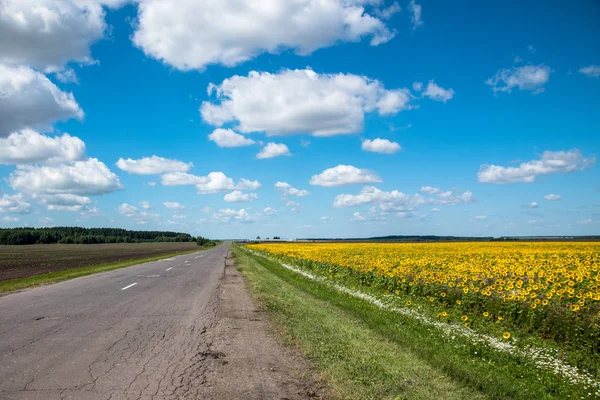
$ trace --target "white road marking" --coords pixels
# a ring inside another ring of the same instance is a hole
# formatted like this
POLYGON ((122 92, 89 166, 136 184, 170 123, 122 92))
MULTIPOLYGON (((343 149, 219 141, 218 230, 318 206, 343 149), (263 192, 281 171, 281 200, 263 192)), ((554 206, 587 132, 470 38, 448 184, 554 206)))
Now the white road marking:
POLYGON ((186 260, 184 263, 188 263, 190 262, 186 260))
POLYGON ((131 284, 121 289, 121 290, 125 290, 134 286, 138 284, 136 283, 132 283, 134 284, 131 284))
POLYGON ((168 268, 165 270, 168 271, 172 269, 172 267, 168 268))
POLYGON ((160 275, 149 275, 146 277, 151 278, 160 277, 160 275))

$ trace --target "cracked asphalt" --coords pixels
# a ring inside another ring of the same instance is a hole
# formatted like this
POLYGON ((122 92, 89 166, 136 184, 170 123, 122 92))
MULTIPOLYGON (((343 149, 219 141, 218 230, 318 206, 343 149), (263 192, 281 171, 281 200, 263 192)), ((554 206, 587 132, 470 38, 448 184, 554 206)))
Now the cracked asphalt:
POLYGON ((8 295, 0 298, 0 398, 4 400, 41 399, 45 400, 82 399, 190 399, 203 398, 203 387, 214 352, 211 348, 214 338, 211 334, 218 321, 219 287, 229 246, 225 243, 211 250, 138 265, 8 295))

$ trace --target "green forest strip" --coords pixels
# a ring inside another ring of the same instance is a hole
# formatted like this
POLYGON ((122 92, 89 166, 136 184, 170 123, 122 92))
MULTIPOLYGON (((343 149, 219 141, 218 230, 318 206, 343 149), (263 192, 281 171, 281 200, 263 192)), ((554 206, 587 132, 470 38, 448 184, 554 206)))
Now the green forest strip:
POLYGON ((29 277, 0 282, 0 294, 5 294, 11 292, 44 285, 52 284, 84 276, 123 268, 135 265, 159 260, 171 257, 193 253, 215 247, 211 245, 206 247, 199 247, 193 250, 176 252, 162 255, 137 259, 101 264, 79 268, 67 269, 60 271, 29 277))
POLYGON ((265 306, 285 344, 299 347, 316 365, 329 388, 331 397, 342 399, 485 399, 545 399, 590 398, 581 389, 544 374, 527 363, 502 354, 481 353, 481 349, 458 337, 449 339, 442 336, 436 330, 405 317, 335 290, 328 286, 286 269, 276 262, 252 255, 238 246, 233 247, 236 260, 259 302, 265 306))

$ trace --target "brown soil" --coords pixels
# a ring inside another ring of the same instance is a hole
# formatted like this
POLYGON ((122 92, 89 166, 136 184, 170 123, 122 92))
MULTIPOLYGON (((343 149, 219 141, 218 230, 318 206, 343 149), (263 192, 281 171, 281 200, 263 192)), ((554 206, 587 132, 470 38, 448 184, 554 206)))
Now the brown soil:
POLYGON ((27 277, 74 268, 84 267, 94 265, 124 261, 199 249, 196 243, 181 242, 177 243, 152 243, 110 244, 92 244, 84 245, 68 244, 32 245, 14 246, 0 245, 0 282, 8 280, 27 277))
POLYGON ((306 359, 297 351, 283 346, 276 341, 269 326, 268 315, 255 304, 251 297, 241 274, 234 265, 233 259, 230 253, 225 262, 225 273, 220 288, 220 292, 217 323, 212 330, 213 338, 208 359, 207 373, 205 381, 206 398, 217 399, 287 399, 291 400, 302 399, 323 399, 323 390, 317 382, 314 370, 306 359))

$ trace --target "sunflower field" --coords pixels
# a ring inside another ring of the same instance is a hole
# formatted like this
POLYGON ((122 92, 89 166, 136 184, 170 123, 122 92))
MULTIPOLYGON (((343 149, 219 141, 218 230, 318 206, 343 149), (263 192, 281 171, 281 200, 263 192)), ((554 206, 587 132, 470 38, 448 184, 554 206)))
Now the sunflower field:
POLYGON ((449 243, 268 243, 247 245, 250 249, 318 273, 330 279, 351 282, 403 298, 404 306, 411 307, 418 303, 429 309, 439 319, 453 319, 469 327, 473 321, 480 326, 497 326, 503 339, 509 340, 513 331, 528 333, 542 340, 550 340, 558 346, 580 354, 588 368, 596 369, 600 358, 600 242, 458 242, 449 243))

